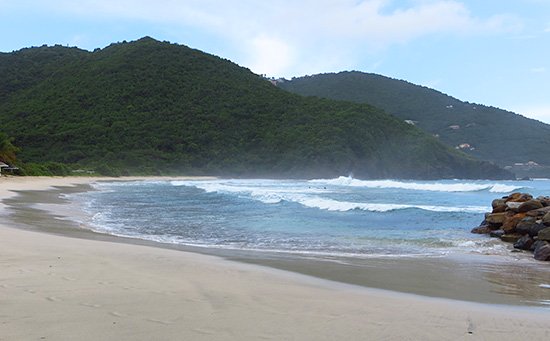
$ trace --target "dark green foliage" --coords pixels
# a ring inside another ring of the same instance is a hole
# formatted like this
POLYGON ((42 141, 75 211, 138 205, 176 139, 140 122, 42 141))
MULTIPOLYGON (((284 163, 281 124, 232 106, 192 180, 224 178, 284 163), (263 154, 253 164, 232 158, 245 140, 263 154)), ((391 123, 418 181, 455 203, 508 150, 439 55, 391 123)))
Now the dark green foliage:
POLYGON ((279 84, 280 87, 289 91, 308 96, 315 96, 359 103, 368 103, 404 120, 413 120, 417 126, 430 133, 438 135, 441 141, 452 147, 462 144, 468 144, 475 149, 465 148, 465 152, 481 159, 492 161, 502 166, 522 162, 535 161, 541 164, 550 165, 550 153, 543 152, 550 149, 550 126, 501 109, 463 102, 439 92, 428 88, 374 74, 369 74, 358 72, 343 72, 335 74, 324 74, 293 79, 279 84), (459 125, 458 129, 450 128, 459 125))
POLYGON ((57 162, 94 170, 106 175, 149 174, 174 174, 179 173, 242 176, 301 177, 346 175, 351 172, 360 177, 436 178, 443 177, 466 177, 470 178, 507 177, 511 175, 492 165, 475 160, 444 146, 419 130, 369 105, 307 98, 287 93, 251 72, 228 61, 182 46, 159 42, 149 37, 134 42, 115 44, 92 53, 72 48, 46 47, 27 49, 9 54, 0 54, 0 79, 7 79, 0 92, 0 120, 3 128, 16 138, 16 143, 24 148, 19 157, 26 162, 57 162))
POLYGON ((3 132, 0 132, 0 161, 6 163, 13 165, 16 161, 16 154, 20 149, 12 144, 13 138, 11 138, 3 132))
POLYGON ((66 165, 61 163, 55 162, 46 162, 41 164, 33 163, 27 163, 23 165, 20 170, 20 175, 35 176, 63 176, 72 175, 71 169, 66 165))

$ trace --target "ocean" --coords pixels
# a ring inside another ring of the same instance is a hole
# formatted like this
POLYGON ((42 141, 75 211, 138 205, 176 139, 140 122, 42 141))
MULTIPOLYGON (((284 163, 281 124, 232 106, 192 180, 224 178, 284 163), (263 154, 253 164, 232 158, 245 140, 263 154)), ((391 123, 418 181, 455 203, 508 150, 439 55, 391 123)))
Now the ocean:
POLYGON ((350 258, 401 257, 443 257, 452 254, 510 255, 509 245, 483 235, 470 234, 470 230, 483 220, 484 213, 490 211, 492 199, 518 191, 530 193, 535 196, 550 194, 550 180, 542 179, 529 181, 445 180, 433 181, 361 180, 350 177, 340 177, 332 179, 294 180, 243 179, 100 182, 94 184, 94 191, 66 195, 86 211, 86 225, 98 232, 171 244, 220 249, 306 255, 310 257, 345 257, 350 258))

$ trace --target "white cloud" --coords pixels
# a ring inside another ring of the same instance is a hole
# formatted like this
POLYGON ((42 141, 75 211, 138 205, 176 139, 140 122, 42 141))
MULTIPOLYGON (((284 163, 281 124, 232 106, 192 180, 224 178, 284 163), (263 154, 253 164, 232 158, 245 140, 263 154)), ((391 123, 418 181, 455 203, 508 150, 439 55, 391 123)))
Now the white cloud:
POLYGON ((345 64, 354 65, 358 56, 358 51, 384 49, 395 44, 404 44, 431 34, 475 35, 506 31, 518 27, 518 21, 508 16, 497 15, 486 18, 476 17, 460 0, 417 0, 410 2, 408 6, 397 0, 305 0, 301 1, 289 0, 258 1, 252 0, 228 1, 204 0, 159 0, 155 1, 143 0, 44 0, 37 5, 49 10, 89 18, 117 18, 148 21, 160 26, 178 26, 184 29, 191 27, 206 31, 231 43, 240 55, 225 56, 249 67, 255 72, 284 76, 331 69, 345 64))
POLYGON ((270 75, 274 75, 281 74, 285 69, 289 67, 293 60, 293 49, 282 40, 265 36, 258 36, 251 40, 248 48, 251 52, 249 59, 246 64, 253 70, 261 70, 261 72, 270 75))

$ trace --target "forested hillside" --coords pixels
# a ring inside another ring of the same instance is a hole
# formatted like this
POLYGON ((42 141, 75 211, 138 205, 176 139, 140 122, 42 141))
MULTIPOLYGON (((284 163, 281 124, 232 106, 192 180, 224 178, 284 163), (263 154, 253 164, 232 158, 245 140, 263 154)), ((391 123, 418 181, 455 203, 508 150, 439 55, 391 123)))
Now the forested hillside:
POLYGON ((494 165, 476 160, 441 144, 435 138, 371 106, 324 99, 306 98, 283 91, 255 74, 226 60, 184 46, 162 42, 146 37, 135 42, 114 44, 92 52, 59 46, 30 48, 0 55, 0 130, 15 138, 13 143, 22 149, 17 157, 23 162, 58 162, 107 174, 172 174, 176 173, 242 176, 309 177, 346 175, 352 171, 357 177, 440 178, 499 178, 511 175, 494 165))
POLYGON ((294 93, 305 95, 370 104, 396 116, 403 120, 407 120, 426 131, 439 137, 441 141, 452 147, 457 147, 469 154, 478 158, 492 161, 502 166, 533 161, 542 165, 550 165, 550 153, 541 152, 541 150, 550 150, 550 125, 506 111, 492 107, 464 102, 434 90, 402 81, 378 75, 358 72, 342 72, 335 74, 323 74, 293 79, 277 84, 282 88, 294 93))

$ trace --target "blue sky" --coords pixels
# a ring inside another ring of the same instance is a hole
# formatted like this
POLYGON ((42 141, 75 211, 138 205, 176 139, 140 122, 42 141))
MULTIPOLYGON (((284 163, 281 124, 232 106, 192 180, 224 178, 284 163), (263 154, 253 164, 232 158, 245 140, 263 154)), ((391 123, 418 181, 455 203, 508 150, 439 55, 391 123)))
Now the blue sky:
POLYGON ((59 44, 79 47, 90 50, 104 47, 113 42, 134 40, 146 35, 199 49, 231 60, 259 74, 288 78, 318 73, 354 70, 377 73, 434 88, 462 100, 503 108, 550 124, 550 0, 258 0, 221 1, 205 0, 78 0, 0 0, 0 52, 10 52, 24 47, 59 44))

